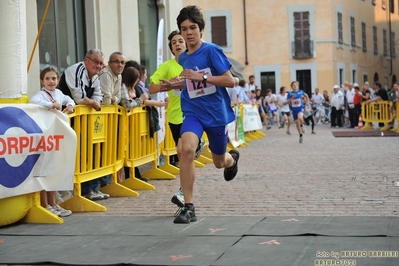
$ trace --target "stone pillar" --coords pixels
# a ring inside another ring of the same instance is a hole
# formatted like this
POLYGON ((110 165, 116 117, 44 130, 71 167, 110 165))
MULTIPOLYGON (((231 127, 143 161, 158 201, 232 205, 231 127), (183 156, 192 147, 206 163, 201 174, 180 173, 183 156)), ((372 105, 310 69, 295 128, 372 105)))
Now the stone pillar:
POLYGON ((6 1, 0 1, 0 56, 1 60, 0 69, 0 98, 6 99, 21 98, 22 94, 26 94, 27 90, 27 58, 26 27, 26 0, 4 0, 6 1))

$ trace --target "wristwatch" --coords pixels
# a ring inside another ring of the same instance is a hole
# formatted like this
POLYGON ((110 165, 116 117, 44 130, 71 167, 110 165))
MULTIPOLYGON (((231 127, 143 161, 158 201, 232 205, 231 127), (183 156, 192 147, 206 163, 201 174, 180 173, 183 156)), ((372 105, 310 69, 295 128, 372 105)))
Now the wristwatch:
POLYGON ((203 81, 201 82, 206 82, 208 78, 208 77, 205 73, 203 76, 203 81))

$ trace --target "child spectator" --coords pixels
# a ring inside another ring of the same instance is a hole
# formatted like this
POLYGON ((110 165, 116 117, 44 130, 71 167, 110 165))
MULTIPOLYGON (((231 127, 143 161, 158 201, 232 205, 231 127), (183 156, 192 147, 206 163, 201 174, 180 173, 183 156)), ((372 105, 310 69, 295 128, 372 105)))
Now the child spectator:
MULTIPOLYGON (((30 99, 30 102, 43 106, 47 108, 62 111, 62 105, 66 106, 63 112, 69 114, 74 112, 74 101, 70 97, 65 95, 59 90, 57 88, 60 79, 60 75, 58 71, 55 67, 50 66, 42 70, 40 74, 40 80, 43 87, 41 91, 40 91, 30 99)), ((56 203, 56 191, 46 191, 44 190, 40 192, 41 198, 41 205, 48 210, 54 214, 61 217, 65 217, 70 215, 73 213, 69 210, 65 210, 56 203)))

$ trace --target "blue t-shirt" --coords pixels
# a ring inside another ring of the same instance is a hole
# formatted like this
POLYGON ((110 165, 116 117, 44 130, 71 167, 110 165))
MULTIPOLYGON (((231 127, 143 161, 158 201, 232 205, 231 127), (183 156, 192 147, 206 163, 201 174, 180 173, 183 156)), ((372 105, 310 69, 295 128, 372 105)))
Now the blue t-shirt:
MULTIPOLYGON (((192 115, 197 117, 204 127, 213 127, 224 126, 235 120, 235 115, 231 107, 231 101, 229 96, 225 87, 216 86, 216 91, 215 93, 195 98, 190 98, 186 86, 181 93, 181 107, 184 116, 192 115)), ((218 46, 212 43, 203 42, 200 48, 193 53, 188 55, 186 51, 180 54, 178 58, 179 64, 183 66, 183 69, 191 69, 196 71, 209 68, 212 76, 219 76, 231 69, 231 64, 221 48, 218 46)))
POLYGON ((294 96, 292 95, 296 95, 297 96, 293 99, 292 99, 290 104, 292 112, 293 111, 298 111, 303 110, 303 104, 302 97, 303 97, 305 93, 301 90, 299 90, 295 92, 293 91, 288 92, 287 97, 287 99, 290 99, 294 96))

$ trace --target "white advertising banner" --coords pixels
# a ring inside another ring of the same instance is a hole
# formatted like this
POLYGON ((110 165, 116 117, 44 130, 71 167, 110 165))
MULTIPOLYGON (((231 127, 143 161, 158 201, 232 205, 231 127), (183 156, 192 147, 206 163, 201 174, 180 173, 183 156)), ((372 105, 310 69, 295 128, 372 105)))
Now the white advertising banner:
POLYGON ((257 130, 261 130, 262 128, 262 124, 257 105, 249 104, 244 104, 243 107, 243 124, 244 130, 245 132, 257 130))
MULTIPOLYGON (((157 41, 157 69, 163 62, 163 57, 164 27, 164 21, 162 18, 159 22, 158 28, 157 41)), ((158 144, 162 143, 165 137, 165 107, 157 107, 159 115, 159 121, 160 129, 157 133, 158 139, 158 144)), ((166 92, 160 92, 159 94, 158 92, 156 97, 158 101, 165 101, 165 100, 168 96, 166 92)))
POLYGON ((30 104, 0 104, 0 198, 4 198, 44 190, 49 191, 72 190, 74 177, 77 142, 75 131, 70 127, 67 115, 55 110, 49 110, 41 106, 30 104))

